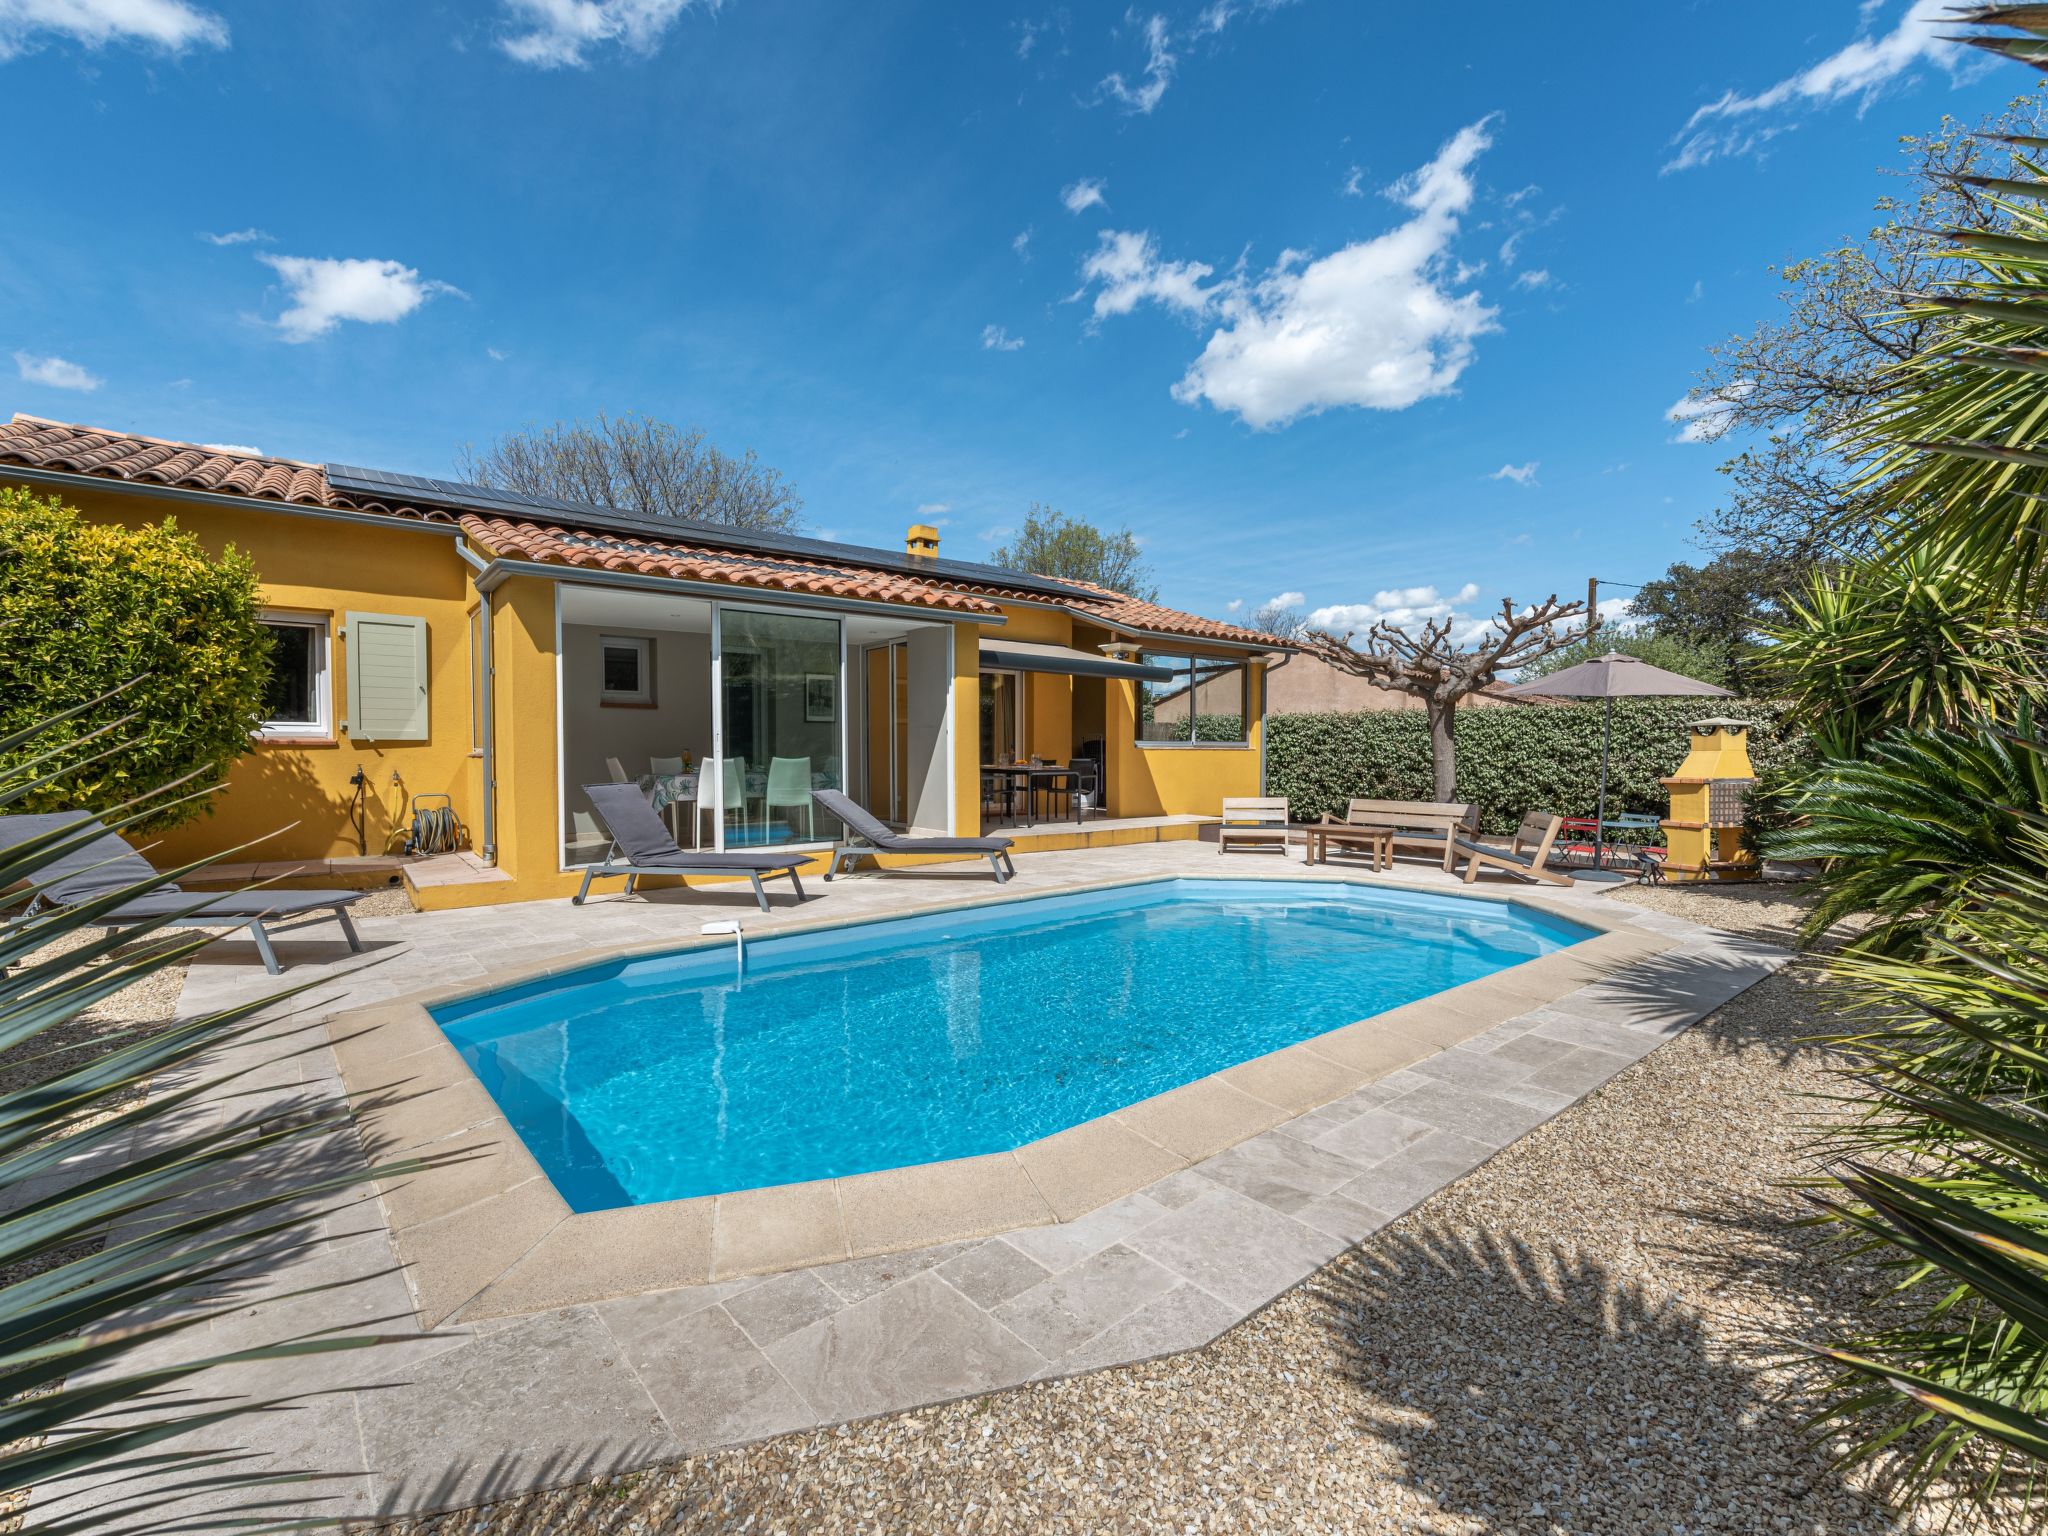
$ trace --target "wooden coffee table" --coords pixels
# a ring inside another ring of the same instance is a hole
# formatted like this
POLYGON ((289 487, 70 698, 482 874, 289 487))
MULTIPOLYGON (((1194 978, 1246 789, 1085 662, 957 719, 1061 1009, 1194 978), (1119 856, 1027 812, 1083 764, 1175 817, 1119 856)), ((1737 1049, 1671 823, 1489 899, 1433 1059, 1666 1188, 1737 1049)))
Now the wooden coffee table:
POLYGON ((1392 828, 1337 824, 1308 824, 1303 827, 1306 849, 1306 862, 1310 864, 1328 863, 1332 847, 1370 853, 1376 872, 1392 869, 1392 828))

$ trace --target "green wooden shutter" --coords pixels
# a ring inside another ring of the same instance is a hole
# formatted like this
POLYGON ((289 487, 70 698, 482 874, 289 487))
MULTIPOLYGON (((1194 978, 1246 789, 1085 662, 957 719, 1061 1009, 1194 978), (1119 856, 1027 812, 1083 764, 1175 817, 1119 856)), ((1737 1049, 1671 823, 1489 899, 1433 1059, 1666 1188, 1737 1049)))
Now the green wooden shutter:
POLYGON ((428 739, 427 621, 418 617, 348 612, 345 621, 346 682, 348 707, 347 735, 357 739, 379 741, 422 741, 428 739))

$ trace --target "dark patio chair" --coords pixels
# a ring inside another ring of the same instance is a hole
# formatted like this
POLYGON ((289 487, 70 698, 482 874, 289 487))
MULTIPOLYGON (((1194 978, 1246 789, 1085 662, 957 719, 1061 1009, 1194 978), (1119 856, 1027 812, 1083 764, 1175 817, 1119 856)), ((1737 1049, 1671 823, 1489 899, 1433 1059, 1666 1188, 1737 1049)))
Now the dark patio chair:
POLYGON ((635 891, 642 876, 745 876, 762 911, 770 910, 762 878, 787 874, 799 902, 805 899, 798 871, 808 858, 803 854, 741 851, 716 852, 681 848, 636 784, 606 784, 582 786, 611 840, 602 864, 588 868, 572 904, 582 904, 594 880, 623 875, 628 895, 635 891))
MULTIPOLYGON (((212 893, 186 891, 176 883, 160 883, 150 890, 93 915, 93 924, 115 930, 160 921, 172 926, 246 928, 268 973, 283 971, 270 941, 282 922, 294 928, 330 918, 339 925, 352 953, 363 948, 346 909, 369 893, 361 890, 300 890, 266 889, 212 893)), ((31 914, 42 907, 76 907, 113 896, 130 887, 158 879, 158 872, 122 838, 106 830, 89 812, 0 815, 0 837, 22 841, 68 828, 97 835, 56 861, 39 876, 43 886, 29 904, 31 914)))
POLYGON ((922 854, 977 854, 988 858, 997 883, 1002 883, 1015 873, 1010 854, 1012 839, 994 837, 966 837, 896 833, 839 790, 814 790, 811 795, 819 808, 838 818, 860 842, 835 849, 825 878, 829 883, 845 864, 848 868, 867 855, 881 853, 922 854))

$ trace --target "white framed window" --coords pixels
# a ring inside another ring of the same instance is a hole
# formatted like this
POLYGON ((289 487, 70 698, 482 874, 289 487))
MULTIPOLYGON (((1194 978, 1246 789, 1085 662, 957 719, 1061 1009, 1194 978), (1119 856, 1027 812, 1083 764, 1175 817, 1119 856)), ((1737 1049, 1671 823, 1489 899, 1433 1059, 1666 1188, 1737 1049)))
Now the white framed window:
POLYGON ((601 635, 599 639, 601 674, 600 704, 627 707, 651 707, 654 703, 652 641, 646 637, 601 635))
POLYGON ((272 635, 271 669, 265 692, 265 717, 259 733, 264 738, 333 738, 333 723, 329 669, 329 621, 325 615, 266 612, 261 620, 272 635))

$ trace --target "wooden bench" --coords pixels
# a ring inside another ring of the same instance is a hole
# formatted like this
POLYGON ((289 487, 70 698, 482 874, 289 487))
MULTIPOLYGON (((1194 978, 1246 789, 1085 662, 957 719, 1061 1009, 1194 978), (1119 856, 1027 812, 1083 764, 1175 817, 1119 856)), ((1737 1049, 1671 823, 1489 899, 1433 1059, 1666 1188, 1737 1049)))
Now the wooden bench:
POLYGON ((1325 814, 1324 824, 1384 828, 1390 831, 1392 850, 1439 855, 1445 872, 1453 871, 1456 839, 1477 836, 1478 808, 1469 804, 1353 798, 1343 818, 1325 814))
POLYGON ((1222 821, 1217 838, 1219 855, 1233 846, 1274 846, 1284 855, 1289 841, 1288 800, 1283 797, 1242 798, 1225 798, 1222 803, 1222 821))

